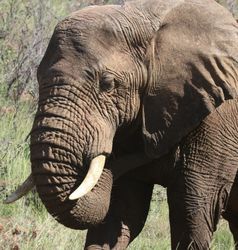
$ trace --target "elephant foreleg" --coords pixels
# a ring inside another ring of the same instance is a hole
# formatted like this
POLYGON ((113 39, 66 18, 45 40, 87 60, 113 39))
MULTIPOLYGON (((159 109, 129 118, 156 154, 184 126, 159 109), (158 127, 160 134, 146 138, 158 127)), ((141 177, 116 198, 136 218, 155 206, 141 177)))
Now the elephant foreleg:
POLYGON ((236 178, 235 182, 232 187, 228 203, 227 207, 224 213, 223 212, 223 217, 228 221, 230 229, 233 235, 236 246, 236 249, 238 250, 238 172, 236 178))
POLYGON ((128 178, 122 178, 115 182, 113 190, 112 197, 112 204, 108 215, 104 223, 94 228, 88 230, 86 242, 85 249, 89 250, 96 249, 116 249, 118 250, 125 249, 129 244, 141 231, 144 225, 148 212, 151 198, 152 194, 153 186, 143 182, 128 178))
MULTIPOLYGON (((230 193, 231 187, 234 182, 237 170, 238 152, 238 148, 237 127, 234 118, 236 114, 233 110, 233 106, 228 103, 224 112, 222 108, 219 109, 206 118, 200 126, 183 140, 180 145, 180 151, 177 163, 175 169, 176 172, 173 184, 168 186, 168 198, 171 228, 172 246, 173 249, 208 249, 210 246, 211 238, 221 214, 225 209, 230 193), (224 124, 223 120, 227 121, 224 124)), ((237 224, 232 223, 231 227, 233 231, 237 230, 237 224)))
POLYGON ((238 216, 237 214, 235 215, 228 218, 230 219, 227 219, 229 224, 230 229, 233 235, 235 243, 235 249, 238 250, 238 216))
POLYGON ((222 208, 222 204, 219 204, 218 200, 219 192, 212 193, 206 192, 207 187, 206 182, 194 183, 185 172, 185 176, 178 176, 176 181, 173 186, 168 188, 168 194, 169 212, 171 231, 172 249, 181 250, 189 249, 190 250, 203 250, 208 249, 211 241, 212 235, 216 227, 222 208), (200 189, 204 187, 203 191, 200 189), (197 193, 196 189, 199 190, 197 193))

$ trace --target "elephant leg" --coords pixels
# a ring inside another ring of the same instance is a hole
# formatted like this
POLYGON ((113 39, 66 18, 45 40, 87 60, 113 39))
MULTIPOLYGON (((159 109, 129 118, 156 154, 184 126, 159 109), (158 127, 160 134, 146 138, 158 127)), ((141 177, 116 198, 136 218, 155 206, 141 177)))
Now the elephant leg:
POLYGON ((152 195, 153 185, 149 184, 129 178, 124 177, 115 182, 112 195, 112 204, 108 215, 104 223, 101 224, 94 228, 88 230, 86 242, 85 249, 89 250, 96 249, 125 249, 129 244, 141 231, 143 227, 147 217, 150 204, 151 197, 152 195))
POLYGON ((209 249, 210 244, 213 233, 215 230, 223 207, 222 198, 224 194, 223 189, 220 193, 217 191, 208 194, 205 189, 208 188, 209 184, 205 182, 198 182, 190 177, 188 173, 184 173, 177 177, 177 179, 173 186, 167 189, 169 208, 169 215, 171 230, 171 239, 172 249, 179 249, 183 250, 188 249, 197 249, 195 250, 209 249))
POLYGON ((229 214, 229 217, 225 219, 228 221, 230 230, 232 232, 235 244, 235 249, 238 250, 238 214, 229 214))
POLYGON ((231 232, 232 232, 236 247, 237 250, 238 250, 238 174, 237 174, 235 183, 233 184, 230 195, 226 210, 225 211, 223 214, 223 217, 228 221, 231 232))
POLYGON ((168 197, 171 231, 172 249, 208 249, 210 245, 211 239, 221 214, 224 210, 229 198, 231 187, 234 182, 237 170, 238 152, 238 138, 236 138, 237 131, 237 126, 227 129, 225 124, 220 120, 224 113, 218 113, 215 112, 205 120, 196 130, 191 133, 180 143, 178 156, 175 167, 175 176, 172 184, 169 185, 167 191, 168 197))

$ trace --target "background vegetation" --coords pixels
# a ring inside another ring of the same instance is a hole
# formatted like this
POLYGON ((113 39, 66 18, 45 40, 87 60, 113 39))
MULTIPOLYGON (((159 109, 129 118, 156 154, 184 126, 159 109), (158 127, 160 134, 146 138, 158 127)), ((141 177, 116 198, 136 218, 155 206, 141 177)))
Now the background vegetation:
MULTIPOLYGON (((57 22, 74 10, 91 4, 118 3, 123 1, 87 0, 83 1, 71 0, 41 0, 0 0, 0 249, 58 249, 82 249, 86 232, 74 231, 61 226, 48 215, 34 191, 24 198, 11 205, 3 205, 2 200, 26 178, 30 171, 28 137, 37 103, 38 98, 36 76, 36 69, 43 55, 50 37, 57 22)), ((168 211, 165 192, 162 188, 156 187, 150 209, 150 214, 142 234, 131 244, 130 249, 170 249, 170 242, 168 216, 168 211)), ((212 247, 214 249, 234 249, 233 241, 226 222, 222 220, 215 235, 212 247)), ((238 15, 238 5, 237 0, 219 1, 230 9, 237 18, 238 15)))

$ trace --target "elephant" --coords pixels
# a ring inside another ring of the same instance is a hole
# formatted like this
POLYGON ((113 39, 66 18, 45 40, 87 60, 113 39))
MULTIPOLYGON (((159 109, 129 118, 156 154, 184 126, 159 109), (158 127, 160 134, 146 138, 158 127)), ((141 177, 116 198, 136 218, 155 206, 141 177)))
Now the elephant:
POLYGON ((38 68, 37 75, 39 86, 39 102, 31 133, 30 149, 32 172, 25 182, 11 195, 6 199, 6 203, 13 202, 25 194, 34 186, 47 210, 55 219, 67 227, 74 229, 87 230, 85 249, 125 249, 142 231, 149 209, 154 184, 163 185, 167 190, 172 249, 208 249, 219 219, 222 215, 228 222, 236 244, 238 240, 238 98, 238 24, 229 12, 213 0, 139 0, 126 2, 120 5, 90 6, 73 13, 57 24, 44 56, 38 68))

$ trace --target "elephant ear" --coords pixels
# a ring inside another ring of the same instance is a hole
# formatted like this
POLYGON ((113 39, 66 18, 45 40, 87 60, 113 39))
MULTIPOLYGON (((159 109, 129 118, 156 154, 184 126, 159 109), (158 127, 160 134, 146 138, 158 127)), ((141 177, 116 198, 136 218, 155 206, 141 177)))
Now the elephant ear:
MULTIPOLYGON (((237 97, 238 83, 238 60, 237 50, 238 46, 237 31, 232 18, 226 19, 226 30, 220 20, 214 20, 215 25, 207 24, 203 21, 203 25, 199 24, 200 20, 186 19, 188 17, 182 15, 174 20, 175 15, 168 19, 155 34, 148 48, 147 55, 148 78, 147 91, 144 97, 142 115, 143 119, 142 131, 147 155, 153 158, 156 158, 166 153, 185 136, 199 125, 201 121, 225 100, 237 97), (229 28, 227 24, 231 24, 229 28)), ((191 15, 196 14, 190 12, 191 15)))

